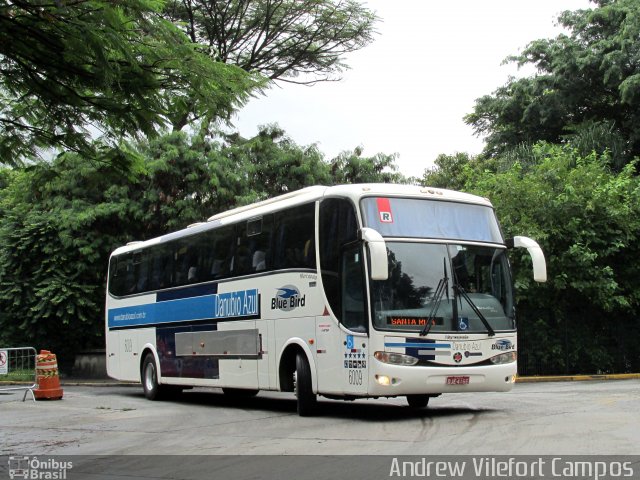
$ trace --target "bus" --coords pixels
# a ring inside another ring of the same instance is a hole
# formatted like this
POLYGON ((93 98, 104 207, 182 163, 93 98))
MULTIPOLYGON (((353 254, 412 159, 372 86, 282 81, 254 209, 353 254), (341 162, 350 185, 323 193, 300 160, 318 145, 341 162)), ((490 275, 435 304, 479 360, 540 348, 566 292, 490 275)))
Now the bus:
POLYGON ((106 299, 106 348, 108 376, 122 381, 141 381, 145 396, 152 400, 192 387, 220 387, 226 395, 253 396, 261 390, 295 392, 298 415, 307 416, 317 412, 319 395, 333 400, 405 396, 409 407, 425 408, 431 398, 445 393, 511 390, 517 373, 517 337, 513 285, 507 253, 508 248, 526 248, 531 256, 535 281, 546 281, 545 258, 537 242, 524 236, 504 240, 491 202, 483 197, 442 189, 384 183, 334 186, 313 186, 219 214, 177 232, 120 247, 110 255, 106 299))

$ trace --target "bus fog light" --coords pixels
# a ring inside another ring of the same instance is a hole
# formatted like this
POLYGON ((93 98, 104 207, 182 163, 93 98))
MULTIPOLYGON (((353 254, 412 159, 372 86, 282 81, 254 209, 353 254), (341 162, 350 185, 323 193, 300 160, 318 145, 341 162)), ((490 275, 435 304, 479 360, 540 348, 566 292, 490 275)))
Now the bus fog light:
POLYGON ((385 375, 376 375, 375 378, 378 384, 379 384, 383 386, 389 386, 391 383, 391 378, 385 375))
POLYGON ((414 365, 418 362, 418 358, 411 356, 399 353, 378 351, 374 353, 374 358, 383 363, 391 364, 396 365, 402 365, 409 366, 414 365))
POLYGON ((517 359, 517 353, 514 351, 510 352, 509 352, 498 355, 490 359, 492 363, 498 365, 511 363, 516 361, 517 359))

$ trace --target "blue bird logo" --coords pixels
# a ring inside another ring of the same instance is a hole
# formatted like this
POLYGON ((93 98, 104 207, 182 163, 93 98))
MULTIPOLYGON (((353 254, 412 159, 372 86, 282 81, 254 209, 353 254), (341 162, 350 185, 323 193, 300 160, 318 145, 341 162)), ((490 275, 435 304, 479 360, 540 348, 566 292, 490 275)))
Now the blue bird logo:
POLYGON ((280 287, 279 289, 278 287, 278 296, 279 298, 288 299, 294 296, 300 295, 297 289, 288 288, 284 287, 280 287))

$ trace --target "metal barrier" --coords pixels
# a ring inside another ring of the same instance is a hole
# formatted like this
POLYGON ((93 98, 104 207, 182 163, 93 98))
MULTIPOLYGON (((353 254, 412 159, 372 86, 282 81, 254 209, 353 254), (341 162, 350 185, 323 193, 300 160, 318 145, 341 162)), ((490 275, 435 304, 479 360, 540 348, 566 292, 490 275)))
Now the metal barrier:
POLYGON ((29 391, 35 401, 34 391, 37 387, 36 358, 37 353, 34 347, 18 347, 16 348, 0 348, 0 392, 7 391, 24 390, 23 403, 29 391))

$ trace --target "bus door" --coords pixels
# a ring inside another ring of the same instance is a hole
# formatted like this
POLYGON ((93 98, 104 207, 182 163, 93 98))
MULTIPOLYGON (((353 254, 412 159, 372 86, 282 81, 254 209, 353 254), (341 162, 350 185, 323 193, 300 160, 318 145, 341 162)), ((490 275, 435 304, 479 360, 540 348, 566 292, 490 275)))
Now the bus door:
POLYGON ((342 250, 338 280, 339 290, 336 295, 328 295, 333 316, 326 310, 326 315, 317 317, 316 324, 318 379, 319 391, 352 395, 366 394, 368 385, 368 365, 369 343, 367 333, 366 296, 364 280, 363 251, 361 244, 355 243, 342 250))

